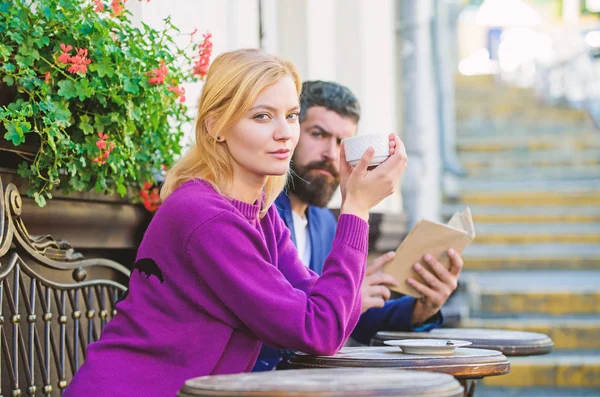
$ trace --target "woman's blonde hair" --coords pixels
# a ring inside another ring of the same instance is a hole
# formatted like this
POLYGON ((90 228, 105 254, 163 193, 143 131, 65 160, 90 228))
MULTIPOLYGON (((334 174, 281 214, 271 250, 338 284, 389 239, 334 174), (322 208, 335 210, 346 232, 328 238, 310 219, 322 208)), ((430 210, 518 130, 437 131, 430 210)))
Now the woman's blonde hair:
MULTIPOLYGON (((179 186, 189 180, 200 178, 212 184, 219 193, 230 189, 233 179, 232 158, 226 144, 217 142, 216 137, 221 136, 244 116, 254 104, 261 91, 285 76, 290 76, 294 81, 299 96, 301 89, 301 82, 297 69, 292 63, 271 55, 267 55, 256 49, 244 49, 221 54, 216 57, 209 70, 205 84, 200 98, 195 130, 195 142, 188 152, 179 159, 169 171, 161 189, 161 199, 165 199, 179 186)), ((285 186, 288 174, 281 176, 268 176, 264 189, 264 203, 261 216, 265 214, 267 210, 285 186)))

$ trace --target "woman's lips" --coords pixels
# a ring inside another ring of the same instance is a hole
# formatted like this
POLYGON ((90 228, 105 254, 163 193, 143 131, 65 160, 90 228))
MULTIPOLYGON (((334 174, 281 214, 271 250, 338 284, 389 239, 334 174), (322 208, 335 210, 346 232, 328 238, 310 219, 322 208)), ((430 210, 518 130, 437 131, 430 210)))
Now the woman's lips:
POLYGON ((283 160, 289 158, 291 153, 289 149, 284 149, 286 150, 280 150, 273 152, 269 152, 270 155, 278 159, 283 160))

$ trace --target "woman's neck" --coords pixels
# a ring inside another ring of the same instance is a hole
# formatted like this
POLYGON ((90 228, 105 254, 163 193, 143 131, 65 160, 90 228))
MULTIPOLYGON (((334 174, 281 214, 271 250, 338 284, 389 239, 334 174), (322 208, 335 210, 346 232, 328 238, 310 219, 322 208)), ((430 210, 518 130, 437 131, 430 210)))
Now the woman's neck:
POLYGON ((228 197, 250 204, 254 204, 256 201, 261 199, 263 190, 267 177, 248 172, 245 172, 237 167, 234 167, 234 171, 233 182, 228 191, 224 192, 228 197))

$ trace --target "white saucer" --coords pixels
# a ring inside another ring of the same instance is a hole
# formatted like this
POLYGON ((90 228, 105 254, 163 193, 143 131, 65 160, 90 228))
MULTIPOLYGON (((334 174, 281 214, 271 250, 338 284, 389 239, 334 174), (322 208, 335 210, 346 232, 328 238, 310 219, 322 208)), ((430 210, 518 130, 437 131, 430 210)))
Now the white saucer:
POLYGON ((403 340, 392 340, 384 341, 384 344, 391 346, 396 346, 401 348, 403 352, 409 354, 432 355, 449 355, 454 353, 456 347, 463 347, 473 344, 470 341, 442 339, 405 339, 403 340))

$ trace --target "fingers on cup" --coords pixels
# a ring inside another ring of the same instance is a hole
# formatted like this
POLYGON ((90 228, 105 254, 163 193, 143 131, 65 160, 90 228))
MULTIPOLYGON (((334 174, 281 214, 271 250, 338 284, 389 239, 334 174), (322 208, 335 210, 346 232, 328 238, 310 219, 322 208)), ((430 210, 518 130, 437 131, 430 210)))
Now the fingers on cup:
POLYGON ((375 150, 372 146, 369 146, 362 156, 355 168, 356 169, 366 172, 369 165, 374 156, 375 150))
POLYGON ((389 148, 389 155, 391 156, 395 153, 397 144, 395 138, 390 133, 389 148))

